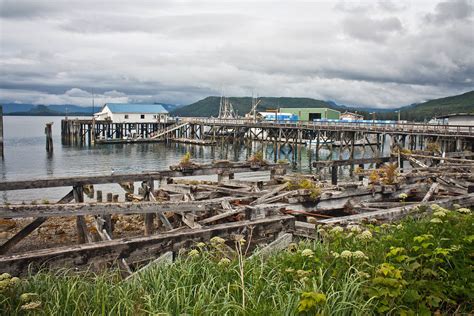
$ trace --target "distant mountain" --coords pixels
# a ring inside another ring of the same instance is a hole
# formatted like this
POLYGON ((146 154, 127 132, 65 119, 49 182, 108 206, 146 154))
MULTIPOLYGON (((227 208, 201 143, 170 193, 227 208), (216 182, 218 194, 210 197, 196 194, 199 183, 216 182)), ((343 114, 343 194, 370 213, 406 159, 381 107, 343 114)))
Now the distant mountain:
MULTIPOLYGON (((380 109, 382 108, 363 108, 337 104, 335 101, 325 101, 308 98, 274 97, 262 97, 258 99, 262 102, 257 106, 258 111, 262 111, 284 107, 290 108, 303 107, 325 107, 337 110, 343 112, 347 111, 356 112, 362 115, 367 119, 372 118, 371 112, 375 112, 376 119, 389 120, 397 120, 398 116, 397 110, 400 110, 402 120, 418 121, 425 121, 437 116, 455 113, 474 113, 474 90, 460 95, 453 96, 432 100, 422 103, 410 105, 398 108, 380 109)), ((189 105, 181 107, 171 112, 173 115, 184 116, 199 117, 218 116, 220 100, 220 97, 214 96, 210 96, 189 105)), ((237 113, 242 116, 250 111, 252 100, 250 97, 230 97, 229 99, 237 113)))
POLYGON ((410 105, 405 107, 400 108, 402 118, 408 120, 414 120, 419 121, 428 120, 434 117, 439 116, 456 113, 474 113, 474 90, 464 94, 431 100, 423 103, 410 105))
MULTIPOLYGON (((53 105, 45 106, 47 105, 15 104, 2 104, 4 115, 29 116, 63 116, 67 115, 76 116, 88 116, 92 114, 92 107, 84 107, 73 105, 53 105)), ((98 111, 99 107, 94 110, 98 111)))
MULTIPOLYGON (((3 115, 36 116, 63 116, 67 115, 74 116, 89 116, 100 111, 103 106, 95 106, 94 108, 90 106, 85 107, 76 105, 69 104, 53 105, 40 105, 26 104, 9 103, 5 104, 0 104, 3 108, 3 115)), ((172 104, 156 103, 161 105, 170 112, 179 108, 181 106, 172 104)))
MULTIPOLYGON (((309 98, 274 97, 259 97, 260 102, 257 108, 258 111, 264 111, 270 109, 275 109, 283 107, 289 108, 306 107, 325 107, 345 111, 346 108, 329 104, 328 102, 309 98)), ((201 117, 218 116, 221 97, 211 96, 197 102, 177 109, 171 112, 172 114, 180 116, 192 116, 201 117)), ((251 110, 252 98, 250 97, 230 97, 229 100, 232 104, 234 109, 239 115, 243 116, 251 110)))
POLYGON ((22 104, 12 103, 8 103, 6 104, 1 104, 3 109, 3 113, 6 114, 12 113, 15 112, 26 112, 30 110, 36 106, 32 104, 22 104))

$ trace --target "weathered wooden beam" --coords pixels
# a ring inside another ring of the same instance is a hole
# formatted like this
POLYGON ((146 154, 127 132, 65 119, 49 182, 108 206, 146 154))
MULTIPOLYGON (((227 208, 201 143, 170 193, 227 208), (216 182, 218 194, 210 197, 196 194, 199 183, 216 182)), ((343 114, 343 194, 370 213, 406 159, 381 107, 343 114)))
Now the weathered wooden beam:
POLYGON ((153 172, 130 174, 118 174, 99 176, 60 177, 56 178, 38 179, 15 181, 8 181, 0 182, 0 191, 15 190, 32 189, 53 187, 78 186, 89 184, 94 184, 117 183, 144 181, 159 180, 168 177, 182 177, 202 175, 216 175, 224 169, 233 173, 237 173, 259 171, 268 171, 280 166, 276 164, 269 164, 260 166, 258 170, 250 167, 250 163, 244 163, 234 163, 229 167, 221 168, 210 165, 204 165, 197 169, 191 170, 186 172, 167 170, 153 172))
POLYGON ((428 191, 424 197, 421 202, 423 203, 428 202, 437 191, 439 186, 439 184, 435 182, 436 183, 433 183, 428 191))
POLYGON ((280 251, 281 251, 287 248, 293 240, 293 235, 290 233, 282 233, 279 237, 267 245, 260 249, 250 256, 250 258, 256 257, 258 256, 267 257, 273 253, 280 251))
POLYGON ((173 262, 173 252, 169 251, 163 254, 157 258, 147 264, 132 274, 125 278, 125 281, 128 281, 134 278, 140 274, 152 268, 153 267, 161 265, 165 265, 172 264, 173 262))
POLYGON ((287 182, 285 183, 280 185, 275 188, 269 192, 261 196, 256 200, 249 204, 252 205, 257 205, 264 202, 264 201, 273 196, 277 194, 289 186, 289 183, 287 182))
POLYGON ((202 201, 176 202, 146 202, 134 203, 130 202, 110 203, 75 203, 69 204, 37 205, 0 205, 0 218, 42 217, 63 216, 93 215, 114 214, 132 214, 149 213, 180 212, 206 211, 220 206, 223 201, 250 201, 254 198, 244 197, 224 197, 220 198, 212 199, 202 201))
MULTIPOLYGON (((37 217, 34 221, 27 225, 8 240, 0 246, 0 255, 6 254, 7 252, 41 225, 47 220, 47 217, 37 217)), ((74 199, 73 191, 71 191, 56 203, 61 204, 66 204, 70 202, 74 199)))
POLYGON ((353 215, 332 218, 319 220, 318 222, 325 224, 341 224, 353 222, 357 222, 369 218, 382 219, 397 219, 405 215, 411 211, 416 207, 423 205, 428 206, 432 204, 437 204, 443 207, 452 207, 453 204, 458 204, 462 206, 471 207, 474 205, 474 193, 473 193, 462 196, 441 199, 424 203, 420 203, 399 207, 388 209, 381 210, 368 213, 364 213, 353 215))
POLYGON ((377 157, 373 158, 369 158, 349 159, 336 160, 320 161, 314 161, 312 164, 314 168, 331 167, 335 166, 340 167, 338 166, 355 165, 364 164, 379 163, 383 163, 391 161, 392 157, 377 157))
POLYGON ((250 226, 253 227, 253 239, 271 238, 280 232, 293 232, 295 220, 293 216, 273 216, 261 220, 236 222, 217 225, 194 230, 181 231, 172 233, 166 233, 144 237, 119 239, 73 246, 39 250, 11 256, 0 256, 0 271, 19 276, 23 275, 40 267, 58 268, 77 267, 85 267, 92 263, 112 261, 123 258, 130 258, 141 260, 155 258, 168 251, 176 251, 180 248, 190 246, 199 241, 206 241, 215 236, 227 237, 233 234, 241 234, 245 231, 250 231, 250 226))
MULTIPOLYGON (((111 237, 108 233, 104 227, 104 223, 103 222, 102 223, 100 218, 95 218, 94 225, 95 223, 96 230, 102 241, 109 241, 113 239, 111 237)), ((132 272, 129 265, 128 264, 125 259, 122 258, 118 260, 118 261, 122 276, 122 277, 126 278, 132 274, 132 272)))

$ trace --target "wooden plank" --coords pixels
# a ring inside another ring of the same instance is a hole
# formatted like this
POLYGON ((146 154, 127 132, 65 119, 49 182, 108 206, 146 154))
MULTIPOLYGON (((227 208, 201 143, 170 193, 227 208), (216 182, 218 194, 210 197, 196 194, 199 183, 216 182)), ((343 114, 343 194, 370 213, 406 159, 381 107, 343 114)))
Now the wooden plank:
MULTIPOLYGON (((92 241, 87 228, 87 224, 83 215, 78 215, 76 219, 76 223, 78 238, 78 242, 81 243, 91 242, 92 241)), ((74 186, 73 191, 74 199, 76 203, 82 203, 84 202, 84 198, 83 187, 81 186, 74 186)))
POLYGON ((268 193, 265 194, 260 197, 256 200, 249 204, 252 205, 257 205, 263 202, 267 199, 275 195, 289 186, 289 182, 287 182, 278 186, 268 193))
MULTIPOLYGON (((47 220, 47 217, 37 217, 34 221, 27 225, 8 240, 0 246, 0 255, 6 254, 7 252, 41 225, 47 220)), ((61 204, 65 204, 71 202, 74 198, 73 191, 71 191, 56 203, 61 204)))
POLYGON ((108 203, 76 203, 70 204, 42 205, 0 205, 0 218, 44 217, 61 216, 93 215, 116 214, 129 214, 152 213, 206 211, 220 206, 222 202, 226 200, 230 202, 237 201, 250 201, 254 198, 242 197, 224 197, 220 198, 212 199, 201 201, 193 201, 185 202, 181 201, 175 202, 144 202, 136 203, 130 202, 108 203))
POLYGON ((293 232, 295 220, 293 216, 274 216, 254 221, 244 221, 217 225, 200 229, 166 233, 144 237, 128 238, 78 245, 70 247, 61 247, 53 249, 44 249, 11 256, 0 256, 0 271, 19 276, 27 274, 29 270, 34 271, 39 267, 59 268, 76 267, 85 267, 95 262, 105 262, 130 257, 141 260, 157 257, 168 251, 175 251, 183 247, 189 247, 198 241, 206 241, 215 236, 229 236, 233 234, 240 234, 244 231, 250 231, 250 227, 254 227, 253 232, 253 238, 273 236, 279 232, 293 232))
MULTIPOLYGON (((165 227, 169 230, 173 229, 173 227, 166 216, 166 215, 160 212, 161 213, 156 213, 157 216, 161 221, 165 227)), ((153 192, 150 192, 150 201, 156 202, 156 199, 153 192)))
POLYGON ((117 183, 143 181, 158 180, 169 177, 183 177, 203 175, 214 175, 222 172, 223 169, 230 172, 235 173, 262 171, 268 171, 280 166, 276 164, 269 164, 262 166, 257 170, 250 168, 250 163, 234 163, 229 167, 222 168, 209 165, 205 165, 201 166, 197 169, 186 172, 167 170, 152 172, 129 174, 119 174, 96 176, 63 177, 14 181, 6 181, 0 182, 0 191, 14 190, 33 189, 53 187, 57 187, 78 186, 88 184, 94 184, 117 183))
POLYGON ((169 251, 163 254, 156 259, 155 259, 136 271, 132 274, 125 278, 125 281, 128 281, 134 278, 140 274, 152 268, 153 267, 161 265, 168 265, 173 263, 173 252, 169 251))
POLYGON ((320 161, 314 161, 312 164, 313 168, 330 167, 336 166, 336 167, 349 165, 379 163, 383 163, 391 161, 392 157, 376 157, 375 158, 371 158, 349 159, 336 160, 320 161))
MULTIPOLYGON (((113 239, 111 237, 103 226, 104 222, 103 221, 102 223, 100 218, 95 218, 94 225, 95 223, 96 230, 98 234, 104 242, 105 241, 109 241, 113 239)), ((122 277, 126 278, 126 277, 131 275, 133 273, 132 272, 128 264, 124 258, 122 258, 118 260, 118 261, 122 276, 122 277)))
POLYGON ((437 191, 439 186, 439 184, 435 182, 436 183, 433 183, 428 191, 422 200, 422 203, 428 202, 437 191))
POLYGON ((437 204, 443 207, 450 207, 454 204, 458 204, 462 206, 471 207, 474 205, 474 193, 473 193, 462 196, 446 198, 424 203, 415 204, 399 207, 388 209, 380 210, 372 212, 333 218, 320 220, 318 222, 325 224, 339 224, 353 222, 357 222, 368 218, 385 219, 395 219, 399 218, 408 213, 416 207, 423 205, 428 206, 432 204, 437 204))
POLYGON ((250 256, 250 258, 253 258, 258 256, 267 257, 273 253, 286 249, 293 240, 293 235, 290 233, 281 233, 283 234, 269 244, 260 249, 250 256))

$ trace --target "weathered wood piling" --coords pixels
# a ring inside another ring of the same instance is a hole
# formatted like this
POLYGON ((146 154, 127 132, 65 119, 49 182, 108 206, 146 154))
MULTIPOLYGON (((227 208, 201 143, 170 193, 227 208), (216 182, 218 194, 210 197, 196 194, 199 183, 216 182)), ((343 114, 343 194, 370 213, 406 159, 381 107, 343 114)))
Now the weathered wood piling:
POLYGON ((49 122, 51 123, 46 123, 45 131, 46 139, 46 150, 48 153, 52 153, 53 151, 53 145, 52 132, 52 128, 53 122, 49 122))
POLYGON ((3 108, 0 104, 0 155, 3 160, 4 157, 4 145, 3 128, 3 108))

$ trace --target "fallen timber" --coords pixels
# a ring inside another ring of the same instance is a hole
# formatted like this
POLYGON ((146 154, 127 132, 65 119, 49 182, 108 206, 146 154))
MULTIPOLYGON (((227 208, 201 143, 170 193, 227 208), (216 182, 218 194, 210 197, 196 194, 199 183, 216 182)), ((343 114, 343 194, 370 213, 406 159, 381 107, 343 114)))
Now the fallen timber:
POLYGON ((15 181, 10 181, 0 182, 0 191, 33 189, 53 187, 59 187, 76 186, 92 184, 120 183, 127 182, 133 182, 155 180, 161 180, 167 178, 194 176, 228 174, 257 171, 264 171, 286 168, 285 164, 265 164, 257 167, 256 171, 254 166, 248 162, 226 162, 225 164, 217 165, 219 164, 201 165, 194 169, 174 170, 167 170, 152 172, 147 172, 131 174, 118 174, 93 176, 63 177, 15 181))
MULTIPOLYGON (((287 164, 253 163, 231 163, 224 161, 202 166, 190 163, 171 167, 167 170, 140 174, 48 179, 35 180, 33 185, 20 181, 0 183, 0 188, 15 190, 69 185, 73 186, 73 196, 56 204, 24 205, 5 205, 0 207, 0 218, 36 218, 32 223, 55 217, 76 217, 80 246, 65 246, 12 254, 11 249, 33 230, 26 227, 0 247, 0 269, 18 274, 25 273, 30 265, 51 267, 66 266, 85 267, 90 265, 97 266, 105 262, 117 262, 124 277, 166 252, 188 248, 198 241, 206 241, 216 235, 228 240, 234 234, 241 234, 252 241, 252 245, 271 242, 281 234, 290 233, 311 238, 314 233, 314 224, 310 224, 309 220, 324 224, 341 223, 369 219, 391 220, 410 213, 416 207, 435 203, 444 206, 455 204, 468 207, 474 206, 473 179, 463 176, 472 172, 468 163, 460 165, 450 165, 448 161, 433 165, 431 157, 420 157, 425 167, 408 170, 401 174, 394 174, 393 179, 383 178, 376 180, 332 183, 318 180, 312 175, 286 175, 287 164), (120 202, 111 194, 107 194, 107 202, 102 202, 102 191, 97 191, 97 202, 84 202, 84 194, 88 192, 90 198, 94 198, 93 184, 116 183, 136 202, 120 202), (141 214, 140 224, 143 228, 138 236, 123 237, 110 221, 110 216, 121 216, 121 223, 134 214, 141 214), (256 181, 234 180, 234 172, 270 171, 270 181, 256 181), (199 174, 218 174, 218 181, 176 180, 167 177, 183 177, 199 174), (137 196, 133 182, 142 182, 137 196), (423 173, 423 178, 413 177, 418 173, 423 173), (155 187, 155 180, 160 180, 160 186, 155 187), (407 196, 401 202, 401 192, 407 196), (68 203, 73 197, 75 203, 68 203)), ((359 177, 368 177, 365 170, 359 177)))
POLYGON ((244 230, 248 230, 253 226, 252 239, 270 241, 276 238, 281 231, 293 231, 295 218, 291 216, 281 215, 252 221, 244 221, 232 223, 220 224, 207 228, 173 233, 169 233, 129 239, 120 239, 67 247, 34 251, 23 254, 0 257, 0 270, 15 275, 20 275, 24 274, 33 267, 38 268, 46 264, 52 268, 77 267, 85 267, 94 263, 132 258, 136 261, 145 261, 150 258, 155 258, 168 251, 177 251, 182 248, 189 247, 196 243, 209 241, 212 237, 219 236, 227 238, 232 235, 242 234, 244 230))

